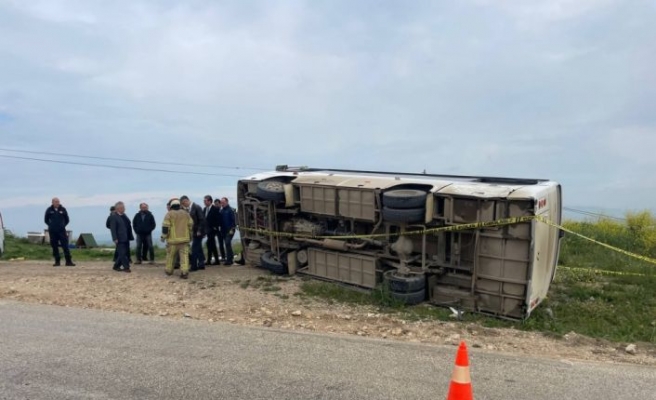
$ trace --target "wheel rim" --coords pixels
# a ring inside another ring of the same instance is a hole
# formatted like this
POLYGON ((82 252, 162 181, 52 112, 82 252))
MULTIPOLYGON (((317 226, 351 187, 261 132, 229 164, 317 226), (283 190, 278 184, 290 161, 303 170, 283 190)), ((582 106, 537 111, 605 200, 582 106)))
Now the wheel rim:
POLYGON ((284 186, 282 182, 278 182, 276 181, 274 182, 267 182, 264 186, 264 188, 270 191, 274 191, 281 192, 284 190, 284 186))
POLYGON ((308 262, 308 255, 306 250, 299 250, 297 254, 297 260, 300 264, 304 264, 308 262))

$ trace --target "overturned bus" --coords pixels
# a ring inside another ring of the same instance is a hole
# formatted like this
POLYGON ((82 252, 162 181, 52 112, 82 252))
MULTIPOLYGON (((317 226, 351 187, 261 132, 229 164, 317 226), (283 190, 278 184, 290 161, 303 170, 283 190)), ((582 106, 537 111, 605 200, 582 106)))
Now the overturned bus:
POLYGON ((394 298, 407 304, 429 303, 511 319, 525 319, 546 296, 555 274, 562 235, 559 228, 539 221, 536 216, 552 221, 556 226, 561 224, 561 185, 550 180, 418 174, 279 166, 275 170, 246 177, 238 182, 238 224, 246 261, 251 265, 262 267, 278 274, 302 274, 368 289, 384 286, 394 298))

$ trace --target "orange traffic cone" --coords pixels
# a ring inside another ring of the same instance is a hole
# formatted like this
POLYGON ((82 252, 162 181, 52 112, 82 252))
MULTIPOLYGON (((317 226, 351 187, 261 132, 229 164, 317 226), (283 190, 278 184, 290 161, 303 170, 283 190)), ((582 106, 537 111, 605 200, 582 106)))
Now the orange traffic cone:
POLYGON ((455 365, 452 376, 449 390, 447 400, 473 400, 473 394, 469 366, 467 347, 464 341, 462 340, 458 349, 455 361, 455 365))

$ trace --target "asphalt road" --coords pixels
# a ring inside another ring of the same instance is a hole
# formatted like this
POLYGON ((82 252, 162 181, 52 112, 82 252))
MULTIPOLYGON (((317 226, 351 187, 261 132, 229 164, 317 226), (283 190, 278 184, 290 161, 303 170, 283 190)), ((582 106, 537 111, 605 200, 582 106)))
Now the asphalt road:
MULTIPOLYGON (((352 337, 341 337, 252 328, 186 319, 177 320, 50 306, 31 305, 0 300, 0 399, 370 399, 445 399, 454 360, 456 348, 451 346, 430 346, 352 337)), ((564 361, 503 356, 470 348, 470 359, 475 399, 614 399, 656 399, 656 369, 625 365, 574 363, 564 361)))

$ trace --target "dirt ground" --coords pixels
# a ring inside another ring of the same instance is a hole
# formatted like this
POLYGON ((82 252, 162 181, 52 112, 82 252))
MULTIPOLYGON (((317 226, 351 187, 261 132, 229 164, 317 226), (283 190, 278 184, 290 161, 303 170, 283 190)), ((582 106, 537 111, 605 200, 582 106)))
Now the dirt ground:
POLYGON ((582 360, 656 365, 656 347, 637 344, 637 353, 633 355, 624 351, 628 343, 618 344, 589 338, 573 333, 566 335, 564 339, 554 339, 538 333, 507 329, 493 329, 470 323, 435 321, 407 321, 391 314, 381 314, 373 307, 330 304, 326 301, 299 297, 301 278, 297 276, 279 282, 266 271, 248 266, 212 266, 203 271, 191 273, 189 280, 182 280, 176 275, 172 277, 165 276, 162 265, 135 265, 131 274, 113 271, 109 262, 78 262, 76 267, 52 267, 50 262, 21 261, 17 262, 0 262, 0 298, 35 303, 152 315, 164 318, 190 318, 246 325, 364 336, 412 342, 458 345, 461 340, 466 340, 469 346, 492 352, 529 355, 564 360, 582 360), (252 287, 270 281, 267 286, 252 287))

